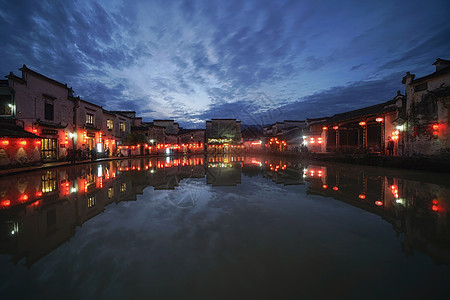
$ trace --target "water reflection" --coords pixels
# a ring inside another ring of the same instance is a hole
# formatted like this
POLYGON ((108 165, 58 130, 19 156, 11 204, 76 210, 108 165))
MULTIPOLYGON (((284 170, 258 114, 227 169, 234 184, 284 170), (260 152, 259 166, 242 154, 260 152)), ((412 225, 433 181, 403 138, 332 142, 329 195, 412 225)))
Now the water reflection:
POLYGON ((391 224, 398 234, 404 234, 402 249, 406 255, 411 255, 415 249, 425 253, 440 263, 450 263, 449 196, 448 177, 423 173, 402 172, 390 170, 328 164, 311 164, 306 162, 258 157, 221 156, 168 157, 145 159, 122 160, 39 171, 0 179, 0 221, 1 227, 0 252, 11 256, 14 264, 24 258, 28 267, 71 238, 83 223, 101 213, 108 205, 125 201, 135 201, 145 188, 151 186, 156 190, 175 190, 182 181, 192 181, 189 192, 179 197, 172 197, 168 200, 178 209, 194 208, 201 199, 202 184, 198 179, 206 180, 206 184, 215 187, 242 185, 242 175, 249 178, 261 176, 279 185, 307 185, 307 193, 336 199, 380 216, 391 224))

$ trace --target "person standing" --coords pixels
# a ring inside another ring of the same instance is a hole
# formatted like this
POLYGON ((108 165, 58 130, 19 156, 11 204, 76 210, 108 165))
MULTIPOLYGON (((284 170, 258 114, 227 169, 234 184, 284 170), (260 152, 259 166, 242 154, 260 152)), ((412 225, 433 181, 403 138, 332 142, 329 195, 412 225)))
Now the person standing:
POLYGON ((388 155, 393 155, 394 146, 394 142, 389 135, 388 140, 387 147, 388 155))

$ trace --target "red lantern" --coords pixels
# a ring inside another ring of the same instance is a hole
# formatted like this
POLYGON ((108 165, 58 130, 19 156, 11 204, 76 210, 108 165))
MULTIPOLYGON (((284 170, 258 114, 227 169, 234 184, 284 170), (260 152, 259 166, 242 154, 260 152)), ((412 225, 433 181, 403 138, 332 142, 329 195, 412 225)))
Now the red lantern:
POLYGON ((380 117, 378 118, 376 118, 375 121, 379 123, 382 122, 383 122, 384 119, 380 117))

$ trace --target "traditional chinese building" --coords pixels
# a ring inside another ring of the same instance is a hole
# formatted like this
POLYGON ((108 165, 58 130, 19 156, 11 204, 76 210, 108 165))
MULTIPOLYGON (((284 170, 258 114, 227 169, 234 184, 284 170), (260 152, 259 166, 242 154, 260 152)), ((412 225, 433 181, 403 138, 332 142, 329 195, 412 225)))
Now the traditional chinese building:
POLYGON ((7 77, 11 100, 11 110, 7 111, 12 117, 22 121, 25 130, 33 133, 41 137, 42 157, 43 161, 50 160, 56 160, 65 157, 68 148, 73 146, 69 136, 74 130, 74 119, 75 103, 72 99, 73 95, 73 90, 68 86, 34 71, 24 65, 19 70, 23 73, 20 77, 15 75, 11 72, 7 77))
POLYGON ((402 137, 405 145, 405 155, 411 156, 416 155, 427 155, 450 156, 450 132, 449 128, 450 122, 450 61, 438 58, 434 64, 436 68, 435 72, 420 78, 416 79, 414 74, 407 72, 401 83, 405 84, 406 102, 406 107, 404 119, 402 120, 405 130, 402 137))
POLYGON ((337 114, 329 118, 326 121, 315 125, 321 125, 324 132, 321 137, 325 136, 326 147, 326 151, 331 152, 342 152, 346 153, 365 152, 371 152, 384 154, 388 140, 391 139, 395 141, 395 148, 394 153, 398 154, 399 131, 396 127, 399 116, 399 109, 404 105, 405 99, 399 92, 392 100, 375 105, 343 113, 337 114))
POLYGON ((206 121, 206 128, 205 135, 207 147, 207 152, 220 153, 229 153, 233 151, 233 149, 238 149, 242 147, 241 122, 234 119, 213 119, 210 121, 206 121))

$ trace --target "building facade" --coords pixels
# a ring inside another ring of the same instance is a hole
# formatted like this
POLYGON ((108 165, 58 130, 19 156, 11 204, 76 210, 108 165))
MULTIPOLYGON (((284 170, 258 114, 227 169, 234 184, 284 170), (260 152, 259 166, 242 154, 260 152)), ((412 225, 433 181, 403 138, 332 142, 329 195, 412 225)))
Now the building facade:
POLYGON ((24 66, 19 69, 22 73, 21 77, 16 76, 12 72, 7 76, 8 80, 8 87, 11 92, 12 107, 11 116, 21 121, 25 130, 40 136, 42 140, 41 148, 42 152, 42 159, 45 161, 61 159, 65 157, 69 148, 74 146, 68 135, 74 132, 74 119, 75 103, 72 98, 73 96, 73 90, 65 84, 56 81, 34 71, 24 66))
POLYGON ((449 129, 450 121, 450 60, 437 59, 434 64, 436 68, 435 72, 423 77, 415 79, 415 75, 407 72, 401 83, 405 84, 406 101, 406 105, 403 119, 401 120, 405 130, 402 137, 405 145, 405 155, 410 156, 421 155, 444 156, 450 156, 450 133, 449 129))
POLYGON ((207 151, 214 153, 227 153, 234 152, 234 150, 242 148, 241 120, 240 122, 235 119, 213 119, 210 121, 206 121, 206 126, 205 135, 207 151))

